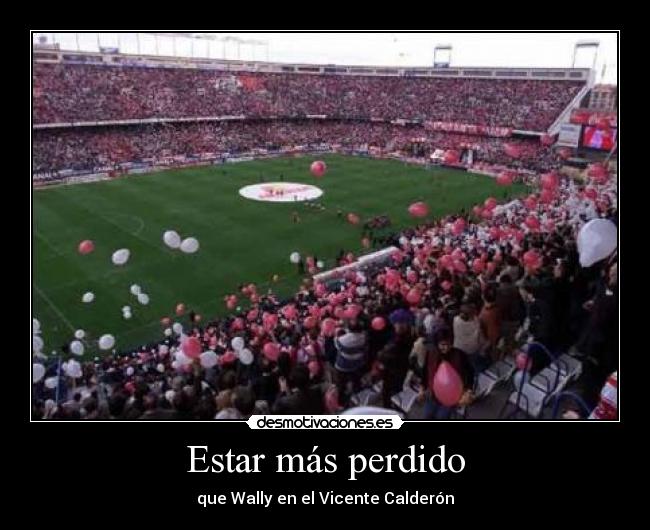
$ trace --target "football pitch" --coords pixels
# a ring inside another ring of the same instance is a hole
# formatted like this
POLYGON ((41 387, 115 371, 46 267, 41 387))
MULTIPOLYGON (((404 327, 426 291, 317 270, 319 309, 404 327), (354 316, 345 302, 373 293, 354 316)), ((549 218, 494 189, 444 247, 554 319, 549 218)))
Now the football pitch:
POLYGON ((317 179, 308 172, 313 157, 293 157, 173 170, 101 182, 56 187, 33 191, 33 316, 40 320, 45 354, 60 349, 72 340, 75 329, 85 329, 86 357, 100 355, 96 339, 107 332, 115 337, 118 352, 161 338, 161 318, 167 316, 187 325, 187 317, 175 318, 174 309, 179 302, 202 315, 204 321, 227 312, 223 297, 236 292, 241 283, 257 283, 259 293, 272 289, 281 296, 294 292, 303 279, 288 257, 295 250, 303 256, 315 256, 331 269, 340 250, 357 254, 371 251, 362 249, 362 222, 377 215, 389 215, 393 230, 416 224, 406 209, 414 201, 424 201, 429 205, 431 218, 467 209, 493 195, 500 201, 525 193, 525 186, 498 187, 492 178, 449 169, 414 167, 397 161, 330 155, 322 157, 329 169, 324 177, 317 179), (315 185, 325 192, 317 201, 325 210, 310 208, 304 203, 277 203, 249 200, 239 195, 240 188, 263 181, 278 182, 282 174, 284 181, 315 185), (201 248, 193 255, 170 249, 161 240, 165 230, 175 230, 183 237, 197 237, 201 248), (111 254, 122 247, 130 250, 130 260, 123 266, 112 265, 111 254), (131 284, 138 284, 151 300, 142 306, 130 292, 131 284), (87 255, 78 254, 77 245, 86 238, 95 242, 95 251, 87 255), (351 211, 363 220, 358 225, 349 224, 344 217, 351 211), (126 305, 132 307, 132 319, 124 320, 121 308, 126 305), (96 296, 92 303, 82 303, 82 296, 89 291, 96 296), (297 212, 301 221, 293 223, 293 213, 297 212))

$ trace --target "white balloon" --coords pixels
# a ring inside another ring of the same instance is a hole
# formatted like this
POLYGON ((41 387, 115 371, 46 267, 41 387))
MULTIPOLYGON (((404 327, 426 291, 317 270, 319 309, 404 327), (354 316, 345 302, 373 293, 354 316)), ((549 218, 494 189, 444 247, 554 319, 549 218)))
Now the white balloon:
POLYGON ((172 230, 169 230, 163 233, 163 240, 165 244, 169 247, 173 249, 178 249, 181 245, 181 240, 180 236, 177 232, 172 230))
POLYGON ((83 375, 80 363, 71 358, 66 364, 64 368, 64 372, 67 376, 75 379, 79 378, 83 375))
POLYGON ((130 320, 132 317, 132 313, 130 312, 124 312, 123 314, 123 318, 126 320, 130 320))
POLYGON ((245 344, 243 338, 241 337, 236 337, 232 339, 231 344, 232 347, 235 352, 239 351, 243 349, 245 344))
POLYGON ((320 260, 318 260, 316 264, 318 269, 320 269, 324 268, 324 262, 320 260))
POLYGON ((137 295, 137 299, 139 303, 143 305, 147 305, 149 302, 149 296, 145 293, 141 293, 137 295))
POLYGON ((74 334, 75 338, 80 340, 84 338, 85 336, 85 331, 81 329, 77 329, 74 334))
POLYGON ((165 370, 164 364, 162 363, 158 363, 156 367, 156 368, 159 373, 163 373, 165 370))
POLYGON ((610 256, 617 247, 617 228, 615 224, 608 220, 602 219, 593 219, 585 224, 580 230, 577 239, 577 246, 579 254, 579 260, 582 267, 588 267, 610 256))
POLYGON ((199 248, 199 243, 197 239, 192 237, 190 237, 183 240, 180 246, 181 251, 185 253, 191 254, 197 252, 199 248))
POLYGON ((290 261, 291 263, 296 264, 300 262, 300 254, 297 252, 292 252, 290 256, 290 261))
POLYGON ((111 349, 115 344, 115 339, 112 335, 108 334, 105 334, 100 337, 99 341, 99 345, 100 349, 105 350, 111 349))
POLYGON ((131 307, 127 305, 122 307, 122 312, 131 312, 131 307))
POLYGON ((90 303, 94 301, 95 297, 95 295, 91 292, 86 292, 82 297, 82 302, 86 303, 90 303))
POLYGON ((173 332, 180 335, 183 332, 183 328, 181 324, 177 322, 173 324, 172 328, 173 332))
POLYGON ((56 388, 58 384, 58 377, 56 376, 46 378, 44 383, 47 388, 52 389, 56 388))
POLYGON ((135 296, 139 295, 142 291, 141 287, 137 284, 134 284, 130 286, 130 290, 131 294, 135 295, 135 296))
POLYGON ((44 377, 45 373, 45 367, 41 364, 37 363, 33 363, 33 383, 37 383, 38 382, 44 377))
POLYGON ((176 370, 179 370, 181 367, 182 366, 178 361, 174 360, 171 364, 172 368, 176 370))
POLYGON ((84 346, 82 342, 78 340, 75 340, 70 343, 70 351, 74 354, 79 356, 83 355, 84 351, 84 346))
POLYGON ((125 248, 117 250, 113 253, 112 258, 112 263, 119 266, 126 264, 130 256, 130 251, 125 248))
POLYGON ((218 357, 216 353, 212 351, 206 351, 200 354, 200 363, 202 367, 206 368, 211 368, 216 365, 218 361, 218 357))
POLYGON ((33 352, 37 353, 41 352, 44 346, 44 342, 42 338, 41 337, 37 335, 33 335, 33 352))
POLYGON ((249 365, 252 364, 254 358, 252 352, 248 349, 243 349, 236 353, 237 354, 240 362, 245 365, 249 365))
POLYGON ((39 321, 35 318, 33 318, 33 334, 39 334, 41 331, 41 326, 39 321))
POLYGON ((164 331, 164 335, 168 337, 172 335, 172 329, 170 328, 166 328, 164 331))
POLYGON ((130 367, 127 367, 126 372, 125 372, 128 378, 134 374, 134 368, 132 366, 128 366, 130 367))
POLYGON ((175 396, 175 391, 173 390, 167 390, 164 395, 166 400, 171 404, 175 396))
POLYGON ((175 360, 182 366, 188 365, 192 363, 192 359, 184 354, 181 349, 175 353, 175 360))

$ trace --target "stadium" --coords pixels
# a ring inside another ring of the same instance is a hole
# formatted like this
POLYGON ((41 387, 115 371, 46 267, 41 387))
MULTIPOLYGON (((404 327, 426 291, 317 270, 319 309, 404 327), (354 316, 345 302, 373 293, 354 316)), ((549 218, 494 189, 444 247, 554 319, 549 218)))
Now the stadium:
MULTIPOLYGON (((598 84, 595 66, 569 68, 458 66, 434 59, 432 67, 348 65, 280 62, 210 57, 210 42, 223 42, 211 34, 137 34, 137 51, 114 46, 83 50, 77 34, 32 34, 32 418, 36 420, 242 420, 253 414, 346 414, 387 411, 412 420, 617 419, 618 321, 618 87, 598 84), (156 39, 156 52, 141 53, 141 39, 156 39), (160 38, 174 43, 174 54, 158 53, 160 38), (193 48, 191 54, 176 53, 179 38, 193 48), (206 55, 195 53, 207 40, 206 55)), ((581 40, 573 53, 593 50, 599 43, 581 40)))

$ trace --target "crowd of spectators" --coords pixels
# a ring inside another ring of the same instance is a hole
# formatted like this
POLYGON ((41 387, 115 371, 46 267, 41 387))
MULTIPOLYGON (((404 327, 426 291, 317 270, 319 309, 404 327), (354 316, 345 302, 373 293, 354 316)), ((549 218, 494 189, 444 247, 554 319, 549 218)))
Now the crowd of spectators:
POLYGON ((209 69, 172 68, 133 66, 35 63, 33 70, 33 115, 35 123, 82 122, 131 119, 208 117, 242 115, 251 118, 279 118, 325 115, 332 118, 391 119, 450 121, 475 125, 502 126, 525 130, 545 131, 579 91, 584 83, 569 81, 457 78, 438 78, 258 73, 233 73, 209 69))
MULTIPOLYGON (((255 412, 306 414, 338 412, 349 407, 351 397, 357 390, 382 382, 383 405, 391 408, 391 396, 407 383, 418 389, 418 400, 426 404, 427 418, 444 418, 451 413, 431 392, 431 380, 444 359, 458 371, 466 388, 460 404, 471 404, 473 377, 489 363, 511 353, 525 339, 541 342, 553 353, 571 351, 585 362, 581 382, 585 399, 595 407, 601 387, 618 366, 617 259, 615 254, 586 269, 579 265, 576 232, 587 221, 601 216, 617 223, 617 185, 614 179, 589 184, 595 195, 573 181, 561 181, 552 194, 536 200, 517 200, 494 207, 489 215, 454 215, 395 234, 391 242, 399 248, 387 266, 370 266, 326 284, 315 283, 307 276, 300 291, 289 299, 279 300, 271 293, 260 293, 249 309, 199 325, 192 317, 182 322, 183 331, 166 328, 162 337, 138 350, 83 361, 81 378, 71 379, 61 375, 58 390, 44 383, 57 374, 58 359, 37 353, 33 361, 45 364, 47 375, 34 386, 33 417, 39 419, 243 419, 255 412), (183 355, 181 343, 190 336, 198 338, 203 349, 216 352, 219 363, 209 369, 183 355), (254 358, 247 364, 234 352, 233 340, 239 336, 254 358), (526 257, 532 252, 539 257, 534 263, 526 257)), ((531 371, 539 371, 549 359, 534 358, 531 371)), ((241 286, 242 297, 256 292, 254 286, 241 286)))
POLYGON ((58 171, 67 169, 92 171, 119 164, 169 156, 189 156, 204 153, 242 153, 258 148, 273 150, 298 145, 317 145, 324 143, 355 149, 378 148, 385 152, 400 152, 408 156, 416 143, 422 156, 428 156, 436 150, 456 150, 460 152, 471 147, 474 153, 473 160, 515 167, 523 167, 535 170, 546 170, 558 166, 559 161, 552 148, 543 146, 537 138, 526 139, 500 138, 432 131, 416 125, 408 126, 348 120, 270 120, 266 121, 239 121, 176 123, 141 125, 63 128, 59 129, 35 130, 33 134, 33 169, 34 173, 58 171), (521 154, 516 161, 504 151, 505 144, 517 145, 521 154))

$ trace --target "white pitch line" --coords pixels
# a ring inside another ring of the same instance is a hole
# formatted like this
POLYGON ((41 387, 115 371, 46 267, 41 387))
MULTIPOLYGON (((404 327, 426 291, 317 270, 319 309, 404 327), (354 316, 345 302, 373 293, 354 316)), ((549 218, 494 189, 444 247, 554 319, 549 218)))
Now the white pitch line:
POLYGON ((65 324, 74 332, 75 328, 71 323, 65 316, 51 300, 35 283, 34 288, 38 294, 42 297, 65 324))

